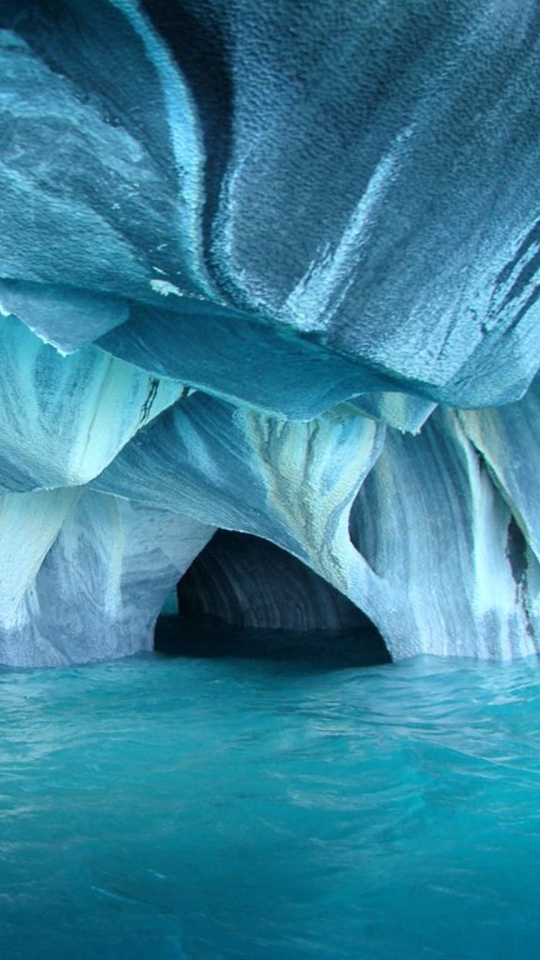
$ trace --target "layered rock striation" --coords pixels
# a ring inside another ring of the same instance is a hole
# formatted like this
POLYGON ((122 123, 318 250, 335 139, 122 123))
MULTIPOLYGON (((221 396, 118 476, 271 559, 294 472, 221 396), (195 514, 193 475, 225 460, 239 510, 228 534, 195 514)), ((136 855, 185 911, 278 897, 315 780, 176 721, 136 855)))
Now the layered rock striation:
MULTIPOLYGON (((358 0, 345 4, 224 0, 0 0, 0 663, 26 666, 98 660, 151 648, 154 623, 167 595, 218 529, 249 533, 286 551, 348 599, 376 625, 394 659, 422 653, 499 658, 531 655, 540 649, 540 512, 536 493, 540 447, 540 191, 537 174, 540 157, 540 3, 501 4, 488 0, 358 0)), ((340 616, 334 593, 321 591, 312 607, 327 623, 340 616)), ((260 578, 261 610, 272 610, 273 579, 260 578)), ((305 611, 311 581, 297 574, 305 611)))

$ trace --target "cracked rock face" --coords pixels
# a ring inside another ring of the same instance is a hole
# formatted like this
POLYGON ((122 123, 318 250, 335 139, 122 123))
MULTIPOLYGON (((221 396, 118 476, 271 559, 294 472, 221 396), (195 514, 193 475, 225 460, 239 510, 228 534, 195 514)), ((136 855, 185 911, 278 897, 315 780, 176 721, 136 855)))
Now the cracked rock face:
MULTIPOLYGON (((540 6, 536 0, 505 5, 486 0, 359 0, 345 5, 243 0, 92 0, 0 0, 0 662, 25 666, 101 659, 151 648, 154 622, 167 595, 218 528, 263 537, 303 563, 374 622, 395 659, 420 653, 505 658, 537 653, 540 646, 540 517, 537 505, 540 336, 540 221, 539 154, 540 6)), ((301 589, 303 623, 342 617, 334 592, 321 590, 309 611, 311 580, 290 563, 301 589)), ((262 614, 288 624, 287 610, 276 611, 271 582, 259 574, 262 614)), ((230 560, 230 596, 247 596, 245 563, 230 560)), ((290 591, 275 588, 283 605, 291 604, 290 591)))

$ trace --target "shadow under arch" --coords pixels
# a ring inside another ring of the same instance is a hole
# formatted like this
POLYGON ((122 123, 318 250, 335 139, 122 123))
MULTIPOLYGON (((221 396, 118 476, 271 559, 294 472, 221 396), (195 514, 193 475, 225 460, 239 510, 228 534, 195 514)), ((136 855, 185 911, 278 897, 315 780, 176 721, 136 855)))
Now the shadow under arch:
POLYGON ((220 530, 196 559, 178 585, 178 615, 161 615, 156 626, 155 651, 166 655, 210 658, 225 657, 317 663, 330 668, 342 668, 390 663, 391 658, 383 639, 375 626, 362 611, 297 559, 268 541, 246 534, 220 530))

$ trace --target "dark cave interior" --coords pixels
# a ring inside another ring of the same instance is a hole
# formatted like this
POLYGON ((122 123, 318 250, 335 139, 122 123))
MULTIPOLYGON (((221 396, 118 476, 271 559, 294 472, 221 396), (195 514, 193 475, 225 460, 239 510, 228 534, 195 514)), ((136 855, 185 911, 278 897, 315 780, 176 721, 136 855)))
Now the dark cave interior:
POLYGON ((162 615, 158 620, 155 635, 155 651, 164 655, 208 658, 231 657, 246 659, 315 663, 334 668, 344 668, 389 663, 391 658, 380 634, 374 624, 346 598, 298 560, 270 542, 245 534, 220 530, 197 558, 178 585, 178 615, 162 615))

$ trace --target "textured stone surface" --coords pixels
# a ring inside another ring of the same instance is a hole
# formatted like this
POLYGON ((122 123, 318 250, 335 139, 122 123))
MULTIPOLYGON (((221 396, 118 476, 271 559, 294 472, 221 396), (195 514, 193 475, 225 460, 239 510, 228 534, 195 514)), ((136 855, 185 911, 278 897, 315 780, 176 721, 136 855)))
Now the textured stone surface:
POLYGON ((160 603, 216 528, 253 533, 291 553, 349 599, 377 625, 394 658, 424 652, 493 657, 528 655, 540 648, 540 520, 537 507, 540 225, 539 159, 540 8, 535 0, 506 5, 487 0, 354 0, 349 4, 240 0, 33 0, 0 2, 0 662, 28 665, 100 658, 147 648, 160 603))

